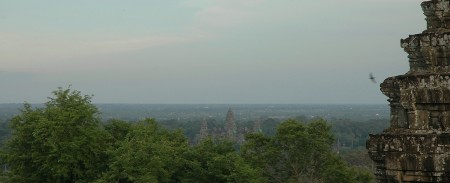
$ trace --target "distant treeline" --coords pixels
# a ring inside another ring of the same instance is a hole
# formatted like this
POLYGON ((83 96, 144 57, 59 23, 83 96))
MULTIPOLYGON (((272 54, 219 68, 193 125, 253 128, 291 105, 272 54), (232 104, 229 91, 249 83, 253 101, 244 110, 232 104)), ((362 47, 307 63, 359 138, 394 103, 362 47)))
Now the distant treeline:
MULTIPOLYGON (((344 149, 349 148, 356 148, 365 147, 365 141, 369 138, 369 134, 375 134, 381 132, 389 126, 389 119, 373 119, 365 121, 356 121, 340 119, 341 120, 329 121, 332 127, 332 131, 336 137, 336 140, 339 140, 339 146, 344 149)), ((160 121, 161 125, 169 129, 182 129, 187 137, 193 142, 196 136, 200 132, 200 128, 202 120, 206 120, 210 131, 214 129, 224 128, 225 124, 225 120, 217 120, 209 118, 207 119, 196 119, 183 121, 174 119, 160 121)), ((289 119, 293 119, 302 122, 312 121, 319 118, 308 119, 307 117, 301 116, 291 118, 283 119, 266 118, 260 120, 261 130, 265 135, 271 136, 276 133, 276 128, 281 122, 289 119)), ((240 129, 252 129, 254 125, 255 121, 237 121, 236 126, 240 129)))
MULTIPOLYGON (((119 119, 131 121, 135 121, 147 118, 153 118, 159 121, 173 120, 178 120, 183 121, 206 118, 210 118, 219 121, 224 120, 227 111, 230 107, 235 113, 237 121, 249 121, 257 119, 266 119, 270 118, 283 120, 297 116, 302 116, 308 119, 316 117, 320 117, 329 121, 333 121, 343 119, 348 119, 352 121, 366 121, 370 119, 389 119, 389 108, 387 104, 354 104, 340 105, 334 104, 328 105, 322 104, 318 105, 304 104, 94 104, 99 110, 99 114, 102 120, 106 121, 110 119, 119 119)), ((0 104, 0 119, 9 119, 15 115, 19 114, 23 104, 0 104)), ((31 104, 32 107, 43 107, 43 104, 31 104)))
MULTIPOLYGON (((338 120, 328 120, 332 127, 332 131, 336 137, 336 148, 347 149, 349 148, 354 149, 365 147, 365 143, 369 136, 369 134, 375 134, 380 132, 389 126, 389 119, 372 119, 365 121, 354 121, 347 119, 340 119, 338 120)), ((166 120, 160 120, 159 122, 163 127, 174 130, 181 129, 188 138, 191 143, 195 143, 197 135, 199 134, 202 120, 206 120, 207 122, 210 133, 214 133, 214 129, 223 129, 225 125, 225 120, 217 120, 213 118, 207 118, 201 119, 197 117, 196 118, 183 120, 174 119, 166 120)), ((269 136, 276 134, 276 127, 283 121, 290 119, 294 119, 303 122, 307 122, 315 118, 309 119, 304 116, 295 116, 297 117, 282 119, 276 119, 272 118, 260 119, 261 128, 261 132, 269 136)), ((5 118, 0 118, 0 146, 4 140, 10 135, 11 131, 9 127, 9 119, 5 118)), ((240 129, 252 129, 255 122, 254 120, 246 121, 236 120, 236 126, 240 129)), ((120 120, 126 120, 124 119, 117 118, 120 120)), ((105 123, 108 121, 102 121, 105 123)))
MULTIPOLYGON (((0 149, 0 164, 2 164, 0 182, 26 183, 31 182, 49 182, 80 183, 90 182, 105 183, 186 182, 216 182, 220 183, 231 182, 241 183, 250 182, 328 182, 343 183, 372 182, 373 176, 368 168, 348 165, 333 149, 335 140, 330 123, 320 118, 316 118, 305 122, 294 119, 273 122, 272 134, 268 135, 259 132, 245 134, 245 140, 238 144, 235 139, 207 136, 200 139, 193 145, 181 130, 172 130, 164 127, 153 119, 144 119, 133 122, 115 119, 102 123, 96 106, 92 105, 90 96, 83 95, 78 91, 60 88, 53 92, 53 96, 43 107, 35 108, 25 104, 20 114, 8 121, 12 132, 0 149)), ((172 124, 166 121, 165 125, 172 124)))
MULTIPOLYGON (((189 139, 190 142, 194 142, 200 130, 200 126, 203 120, 207 120, 208 128, 212 134, 215 129, 224 129, 225 121, 226 112, 230 106, 235 113, 236 125, 242 133, 249 129, 252 129, 256 120, 260 121, 262 133, 270 136, 274 134, 276 127, 279 123, 288 119, 294 119, 305 122, 318 117, 326 120, 332 124, 332 130, 339 142, 338 146, 342 149, 351 148, 357 148, 365 146, 365 142, 368 138, 368 133, 377 133, 388 127, 389 119, 389 115, 388 106, 383 104, 361 105, 312 105, 290 104, 235 104, 231 105, 225 104, 188 104, 184 105, 170 104, 94 104, 99 111, 98 115, 103 123, 112 119, 117 119, 129 121, 137 121, 147 118, 154 118, 165 127, 171 129, 176 129, 181 128, 189 139)), ((0 104, 0 140, 5 139, 10 133, 8 126, 10 119, 14 116, 19 114, 23 104, 0 104)), ((31 107, 36 108, 44 107, 44 104, 31 104, 31 107)))
MULTIPOLYGON (((5 112, 0 117, 0 157, 2 166, 0 178, 0 183, 9 182, 231 182, 371 182, 374 163, 368 158, 365 143, 370 133, 378 133, 389 126, 389 121, 378 116, 361 121, 331 117, 327 120, 313 115, 288 116, 293 110, 284 108, 279 110, 282 114, 272 112, 266 116, 261 116, 259 112, 248 115, 238 114, 236 122, 238 139, 215 135, 225 128, 224 112, 215 111, 205 118, 205 113, 200 113, 197 117, 194 110, 181 106, 180 111, 172 119, 158 120, 138 117, 133 120, 116 118, 107 119, 101 116, 101 106, 91 104, 89 96, 83 96, 77 91, 59 89, 53 92, 54 96, 46 104, 35 105, 1 104, 5 112), (206 138, 199 136, 201 125, 205 120, 210 134, 206 138), (260 130, 256 133, 252 130, 257 119, 260 124, 260 130), (13 107, 20 112, 14 112, 13 107), (179 119, 180 114, 185 117, 179 119)), ((131 111, 135 108, 124 110, 117 106, 112 110, 131 111)), ((205 110, 204 106, 200 105, 196 109, 205 110)), ((163 112, 168 110, 163 108, 157 108, 163 112)))

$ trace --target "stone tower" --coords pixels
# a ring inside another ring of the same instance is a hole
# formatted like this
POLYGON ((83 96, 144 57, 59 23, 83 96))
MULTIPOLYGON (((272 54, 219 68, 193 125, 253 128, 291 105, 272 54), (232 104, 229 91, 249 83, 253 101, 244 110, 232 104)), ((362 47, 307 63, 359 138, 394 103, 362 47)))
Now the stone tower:
POLYGON ((254 123, 253 129, 253 133, 258 133, 262 132, 261 125, 261 120, 259 117, 254 123))
POLYGON ((226 128, 227 137, 231 139, 234 139, 236 132, 236 128, 234 114, 230 107, 227 113, 226 120, 226 124, 225 128, 226 128))
POLYGON ((388 78, 380 85, 382 93, 386 95, 390 104, 391 112, 390 127, 380 134, 370 136, 367 145, 370 157, 376 164, 376 177, 378 182, 399 183, 422 182, 450 182, 450 4, 449 0, 432 0, 421 3, 427 23, 427 29, 420 34, 411 35, 407 38, 401 40, 401 46, 408 54, 410 70, 406 74, 388 78))
POLYGON ((200 140, 204 139, 208 137, 208 127, 207 122, 205 118, 203 118, 200 129, 199 135, 200 140))

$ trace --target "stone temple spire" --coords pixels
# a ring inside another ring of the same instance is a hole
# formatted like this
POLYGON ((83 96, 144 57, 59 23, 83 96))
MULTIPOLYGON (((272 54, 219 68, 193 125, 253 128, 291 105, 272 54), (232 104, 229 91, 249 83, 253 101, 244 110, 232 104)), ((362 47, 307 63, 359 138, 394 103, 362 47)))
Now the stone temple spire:
POLYGON ((235 136, 236 132, 236 128, 234 114, 230 107, 227 113, 226 120, 226 127, 225 125, 227 136, 228 138, 233 139, 235 136))
POLYGON ((382 93, 386 95, 390 104, 391 112, 390 127, 380 134, 370 136, 367 145, 368 152, 371 158, 376 164, 376 177, 378 182, 399 183, 424 182, 450 182, 450 4, 449 0, 429 0, 421 3, 427 23, 427 29, 420 34, 411 35, 401 41, 401 46, 408 54, 410 70, 406 74, 388 78, 380 85, 382 93))
POLYGON ((199 132, 200 140, 201 140, 207 137, 208 137, 208 127, 207 122, 205 118, 203 118, 200 129, 200 134, 199 132))

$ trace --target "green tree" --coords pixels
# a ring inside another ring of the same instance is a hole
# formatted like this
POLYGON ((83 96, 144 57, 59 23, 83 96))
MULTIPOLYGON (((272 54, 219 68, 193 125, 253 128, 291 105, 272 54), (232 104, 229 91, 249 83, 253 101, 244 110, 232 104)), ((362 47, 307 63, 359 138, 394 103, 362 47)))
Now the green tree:
POLYGON ((323 178, 323 182, 344 183, 367 183, 371 182, 374 178, 374 176, 372 172, 364 168, 360 168, 348 166, 345 161, 344 161, 339 157, 335 154, 331 154, 327 162, 327 164, 325 168, 322 173, 323 178))
MULTIPOLYGON (((154 119, 146 119, 130 126, 129 130, 124 139, 117 142, 117 148, 110 151, 111 160, 109 164, 109 171, 103 174, 102 178, 96 182, 136 183, 159 182, 178 182, 177 174, 185 161, 182 155, 188 148, 188 143, 186 138, 181 131, 169 131, 162 128, 158 125, 154 119)), ((120 134, 118 137, 122 136, 126 125, 117 121, 110 126, 121 127, 115 128, 107 127, 112 132, 119 130, 120 134)))
POLYGON ((125 140, 126 137, 131 130, 132 124, 128 122, 116 119, 112 119, 105 123, 104 126, 105 130, 109 133, 112 138, 109 140, 111 140, 111 144, 113 144, 113 148, 117 148, 117 147, 121 141, 125 140))
POLYGON ((91 96, 83 95, 78 91, 72 91, 68 89, 57 88, 59 89, 53 92, 54 97, 49 99, 43 108, 33 108, 28 104, 25 103, 20 115, 14 117, 11 121, 12 136, 7 142, 4 151, 4 158, 10 169, 10 181, 27 183, 32 182, 62 182, 66 183, 75 182, 90 182, 96 179, 106 167, 105 164, 106 156, 105 151, 108 147, 108 134, 100 127, 97 107, 91 104, 91 96))
POLYGON ((306 124, 293 120, 287 120, 281 123, 277 128, 275 135, 268 137, 261 134, 251 134, 246 136, 246 142, 242 148, 242 156, 254 166, 259 168, 264 171, 264 176, 271 182, 357 182, 357 176, 354 176, 354 171, 350 168, 339 158, 334 155, 331 148, 334 140, 331 130, 331 126, 325 121, 321 119, 316 119, 311 122, 306 124))
POLYGON ((180 182, 194 183, 201 182, 228 183, 261 183, 266 181, 259 170, 254 168, 241 157, 237 151, 236 151, 232 142, 227 140, 207 138, 191 149, 185 154, 186 164, 183 173, 182 171, 180 182))
POLYGON ((4 120, 0 120, 0 147, 2 146, 5 140, 9 138, 11 134, 11 130, 8 126, 9 123, 7 122, 2 121, 4 120))

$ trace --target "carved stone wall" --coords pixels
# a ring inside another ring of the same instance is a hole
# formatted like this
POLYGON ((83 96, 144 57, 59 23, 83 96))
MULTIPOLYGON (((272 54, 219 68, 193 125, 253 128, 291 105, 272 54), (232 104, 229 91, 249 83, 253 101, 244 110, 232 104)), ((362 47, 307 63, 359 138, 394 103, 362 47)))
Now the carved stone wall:
POLYGON ((421 3, 427 23, 427 29, 420 34, 411 35, 407 38, 401 40, 401 46, 408 54, 410 69, 406 74, 388 78, 380 85, 382 93, 386 95, 389 99, 391 110, 391 126, 381 134, 371 135, 367 143, 367 147, 370 156, 375 162, 377 166, 376 176, 378 182, 398 183, 421 182, 450 182, 450 4, 449 0, 430 0, 421 3))

